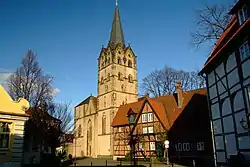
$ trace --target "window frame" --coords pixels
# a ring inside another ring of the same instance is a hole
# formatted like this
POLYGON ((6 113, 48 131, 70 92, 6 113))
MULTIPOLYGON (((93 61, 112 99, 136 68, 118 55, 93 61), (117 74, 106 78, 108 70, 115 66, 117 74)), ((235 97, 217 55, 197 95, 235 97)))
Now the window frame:
POLYGON ((246 4, 244 5, 243 6, 238 12, 238 16, 239 24, 241 25, 247 20, 249 16, 248 15, 248 9, 246 4))
POLYGON ((9 132, 0 132, 0 135, 8 134, 9 136, 8 140, 8 144, 7 147, 0 147, 0 150, 9 150, 10 148, 12 138, 11 137, 13 129, 14 123, 14 122, 4 120, 0 120, 0 123, 5 123, 9 124, 9 132))
POLYGON ((143 113, 141 117, 142 117, 142 123, 147 123, 148 119, 148 114, 147 113, 143 113))
POLYGON ((155 142, 150 141, 152 142, 149 143, 149 147, 150 151, 155 151, 156 150, 155 145, 155 142), (150 146, 155 146, 153 147, 155 149, 152 149, 152 147, 150 146))
POLYGON ((143 127, 142 132, 143 134, 147 134, 148 132, 148 127, 143 127))
POLYGON ((250 48, 248 40, 245 40, 242 45, 240 45, 239 49, 239 53, 241 61, 243 61, 250 56, 250 48), (241 50, 242 46, 244 50, 244 54, 242 56, 241 50), (248 48, 248 52, 247 54, 247 50, 246 45, 248 48))
POLYGON ((152 126, 148 126, 148 132, 149 134, 153 134, 154 132, 154 127, 152 126), (152 130, 153 131, 150 130, 151 128, 152 130))
POLYGON ((147 122, 153 122, 153 112, 149 112, 147 118, 147 122), (152 119, 149 119, 150 118, 152 119))

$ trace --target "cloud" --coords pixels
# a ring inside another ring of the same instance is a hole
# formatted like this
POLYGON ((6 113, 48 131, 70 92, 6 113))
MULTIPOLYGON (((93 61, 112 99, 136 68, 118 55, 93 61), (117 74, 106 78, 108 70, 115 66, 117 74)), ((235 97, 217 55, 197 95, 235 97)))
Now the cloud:
POLYGON ((52 95, 52 96, 56 96, 59 92, 60 94, 60 89, 59 88, 55 88, 54 90, 53 88, 52 95))
POLYGON ((1 69, 0 67, 0 84, 6 83, 4 82, 9 78, 12 73, 11 71, 6 69, 1 69))

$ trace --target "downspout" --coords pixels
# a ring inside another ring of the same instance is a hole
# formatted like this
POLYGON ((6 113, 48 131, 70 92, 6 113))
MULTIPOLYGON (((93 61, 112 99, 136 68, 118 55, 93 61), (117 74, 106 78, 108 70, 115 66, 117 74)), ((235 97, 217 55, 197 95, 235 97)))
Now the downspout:
POLYGON ((215 167, 217 167, 216 159, 215 144, 213 129, 213 125, 211 119, 212 121, 211 110, 209 99, 209 91, 207 85, 208 85, 208 81, 205 75, 204 76, 204 72, 203 74, 199 73, 198 75, 199 75, 204 78, 206 82, 207 96, 207 101, 209 113, 210 120, 210 124, 212 137, 212 143, 213 151, 214 163, 215 167))

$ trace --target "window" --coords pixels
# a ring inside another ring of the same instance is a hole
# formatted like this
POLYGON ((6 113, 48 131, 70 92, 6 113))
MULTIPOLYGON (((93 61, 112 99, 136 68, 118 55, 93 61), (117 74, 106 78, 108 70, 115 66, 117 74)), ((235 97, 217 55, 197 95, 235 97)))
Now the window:
POLYGON ((144 143, 139 143, 139 150, 142 151, 144 150, 144 143))
POLYGON ((250 85, 246 88, 247 98, 247 99, 249 103, 248 102, 249 105, 249 109, 250 107, 250 85))
POLYGON ((143 134, 147 134, 147 127, 143 127, 143 134))
POLYGON ((132 61, 130 60, 128 60, 128 67, 132 68, 132 61))
POLYGON ((154 127, 148 127, 148 133, 154 133, 153 128, 154 127))
POLYGON ((0 149, 3 148, 9 148, 10 136, 11 123, 4 122, 0 122, 0 149))
POLYGON ((121 64, 121 59, 122 58, 118 57, 118 64, 121 64))
POLYGON ((102 76, 101 78, 101 84, 105 83, 104 82, 104 80, 102 76))
POLYGON ((118 79, 121 80, 122 80, 122 73, 120 71, 118 74, 118 79))
POLYGON ((155 150, 155 142, 150 142, 150 150, 153 151, 155 150))
POLYGON ((250 53, 248 41, 247 41, 242 45, 241 45, 239 49, 241 61, 242 60, 246 58, 249 56, 250 56, 250 53))
POLYGON ((142 114, 142 123, 148 122, 147 121, 147 114, 142 114))
POLYGON ((247 19, 248 17, 247 6, 245 5, 239 10, 238 15, 238 17, 240 25, 244 23, 247 19))
POLYGON ((129 118, 129 122, 130 124, 134 123, 134 118, 135 120, 134 115, 130 115, 129 118))
POLYGON ((82 133, 81 134, 82 130, 81 125, 79 125, 78 128, 78 137, 81 137, 82 133))
POLYGON ((125 55, 123 58, 124 64, 126 64, 127 59, 126 59, 125 55))
POLYGON ((129 74, 128 76, 128 80, 131 84, 133 81, 133 79, 131 74, 129 74))
POLYGON ((107 77, 107 81, 110 81, 110 73, 108 73, 107 77))
POLYGON ((148 113, 148 122, 153 122, 153 113, 148 113))
POLYGON ((105 113, 103 113, 102 118, 102 134, 106 134, 106 117, 105 113))

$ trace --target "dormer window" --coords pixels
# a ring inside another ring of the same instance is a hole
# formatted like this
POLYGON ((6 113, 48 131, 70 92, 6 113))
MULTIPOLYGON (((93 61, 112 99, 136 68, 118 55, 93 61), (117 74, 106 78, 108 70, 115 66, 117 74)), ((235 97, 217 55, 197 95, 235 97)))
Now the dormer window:
POLYGON ((131 114, 129 117, 129 123, 132 124, 134 123, 135 119, 134 115, 131 114))
POLYGON ((239 10, 238 15, 239 24, 241 25, 242 24, 247 20, 248 16, 247 6, 245 5, 239 10))

